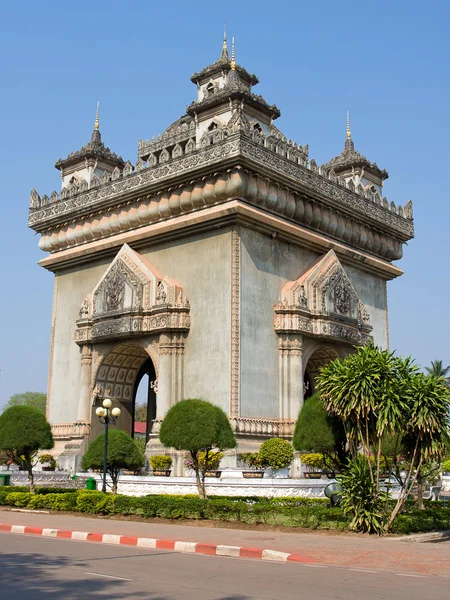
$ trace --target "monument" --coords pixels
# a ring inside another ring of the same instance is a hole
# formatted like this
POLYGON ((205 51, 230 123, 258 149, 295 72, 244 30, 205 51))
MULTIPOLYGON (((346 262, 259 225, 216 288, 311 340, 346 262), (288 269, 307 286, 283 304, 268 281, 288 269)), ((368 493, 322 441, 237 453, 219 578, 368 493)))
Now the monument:
MULTIPOLYGON (((28 225, 40 235, 40 248, 49 254, 39 264, 55 274, 48 382, 47 413, 56 442, 55 451, 61 465, 75 468, 89 441, 102 432, 94 411, 104 397, 112 397, 123 411, 116 425, 131 434, 137 386, 145 374, 149 375, 147 432, 149 453, 158 451, 159 424, 170 407, 184 397, 200 397, 214 402, 228 414, 239 443, 236 452, 256 449, 262 440, 275 436, 290 438, 304 398, 313 392, 318 368, 329 360, 349 354, 355 345, 371 340, 384 347, 388 346, 387 282, 403 273, 393 262, 401 258, 403 244, 413 237, 412 203, 398 207, 383 196, 383 182, 389 175, 354 149, 349 120, 343 152, 320 167, 309 155, 308 147, 290 141, 274 124, 281 111, 252 91, 259 79, 235 62, 234 47, 230 58, 225 37, 220 58, 190 78, 199 93, 184 115, 154 139, 139 140, 136 164, 124 160, 103 144, 97 115, 90 143, 56 163, 62 178, 62 190, 42 197, 32 190, 28 225)), ((178 459, 173 474, 181 474, 182 465, 178 459)))

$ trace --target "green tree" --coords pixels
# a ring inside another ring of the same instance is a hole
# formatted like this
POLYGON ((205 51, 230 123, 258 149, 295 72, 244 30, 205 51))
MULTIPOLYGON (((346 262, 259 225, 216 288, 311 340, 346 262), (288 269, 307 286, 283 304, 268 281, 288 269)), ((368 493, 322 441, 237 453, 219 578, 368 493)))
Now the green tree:
MULTIPOLYGON (((144 465, 144 458, 142 453, 132 438, 127 434, 120 430, 110 430, 108 436, 107 467, 107 472, 110 476, 112 481, 112 490, 113 494, 117 494, 117 487, 121 469, 136 470, 144 465)), ((87 451, 82 460, 82 466, 84 470, 91 469, 95 471, 103 471, 104 451, 105 436, 103 433, 90 443, 87 451)))
POLYGON ((339 417, 346 425, 347 436, 359 445, 366 460, 374 499, 370 509, 385 513, 383 525, 386 533, 405 502, 410 489, 414 484, 422 466, 427 462, 438 460, 445 455, 448 436, 447 425, 447 415, 449 404, 449 392, 442 377, 426 376, 418 371, 409 358, 403 359, 386 350, 381 350, 372 345, 359 347, 344 360, 336 360, 324 366, 318 378, 319 389, 327 411, 339 417), (380 473, 382 466, 383 445, 387 437, 396 435, 412 440, 408 468, 397 503, 390 513, 380 505, 386 499, 380 492, 380 473))
POLYGON ((200 498, 206 498, 205 483, 205 475, 209 461, 209 452, 214 451, 220 451, 236 447, 236 441, 227 416, 220 408, 202 399, 185 399, 171 407, 162 423, 159 436, 161 443, 165 446, 189 452, 192 459, 192 467, 195 472, 198 491, 200 498), (200 461, 202 451, 204 460, 200 461))
POLYGON ((449 378, 450 370, 450 365, 445 367, 443 365, 443 360, 435 360, 431 362, 431 367, 425 367, 425 370, 428 375, 432 375, 438 377, 442 377, 447 386, 450 387, 450 376, 449 378))
POLYGON ((346 463, 348 456, 346 445, 347 440, 344 427, 340 419, 327 413, 318 393, 316 393, 305 401, 303 406, 300 411, 296 424, 293 439, 293 445, 295 450, 302 452, 321 453, 324 457, 325 466, 333 471, 336 469, 341 469, 346 463))
POLYGON ((13 406, 25 405, 29 406, 33 406, 39 409, 45 414, 46 412, 46 394, 38 392, 31 392, 29 391, 27 392, 15 394, 11 396, 6 405, 4 410, 5 410, 13 406))
POLYGON ((136 404, 135 407, 135 421, 138 422, 147 422, 147 405, 145 404, 136 404))
POLYGON ((54 443, 50 425, 40 409, 30 406, 20 405, 7 408, 0 417, 0 451, 3 451, 12 462, 26 469, 28 474, 30 492, 34 494, 34 485, 33 468, 37 462, 36 458, 40 449, 48 450, 54 447, 54 443))

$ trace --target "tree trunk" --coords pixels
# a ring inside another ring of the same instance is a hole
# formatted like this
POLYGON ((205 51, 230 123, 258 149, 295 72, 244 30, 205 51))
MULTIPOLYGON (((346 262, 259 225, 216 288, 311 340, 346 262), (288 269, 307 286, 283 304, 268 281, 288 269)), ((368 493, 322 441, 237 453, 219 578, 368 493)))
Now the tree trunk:
POLYGON ((424 482, 422 477, 421 477, 417 479, 417 484, 418 488, 416 502, 417 508, 421 510, 425 508, 424 504, 423 497, 424 482))
POLYGON ((204 483, 204 475, 201 479, 199 468, 197 468, 199 467, 195 468, 196 480, 197 487, 200 499, 206 499, 206 493, 204 483))
POLYGON ((32 469, 32 465, 29 465, 27 468, 28 473, 29 487, 30 493, 35 494, 34 477, 32 469))

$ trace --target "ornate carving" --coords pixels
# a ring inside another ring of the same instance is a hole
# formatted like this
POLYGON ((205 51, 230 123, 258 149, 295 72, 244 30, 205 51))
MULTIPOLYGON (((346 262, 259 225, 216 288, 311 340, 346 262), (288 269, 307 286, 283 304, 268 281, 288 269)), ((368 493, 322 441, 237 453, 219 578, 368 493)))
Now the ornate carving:
MULTIPOLYGON (((367 309, 358 297, 342 267, 334 251, 330 251, 297 280, 286 284, 281 292, 281 300, 275 307, 274 327, 279 335, 297 332, 304 335, 331 338, 349 343, 365 343, 370 337, 369 315, 367 309), (311 306, 300 302, 301 298, 309 296, 312 300, 311 306)), ((284 336, 280 341, 280 350, 288 350, 284 336)))
POLYGON ((167 294, 164 283, 160 282, 158 286, 157 291, 156 299, 158 303, 163 304, 165 303, 167 298, 167 294))
POLYGON ((143 262, 140 256, 125 244, 119 252, 92 293, 87 296, 80 309, 80 319, 76 322, 75 341, 81 345, 94 341, 121 336, 136 336, 147 335, 152 332, 173 331, 187 331, 190 327, 190 306, 182 288, 177 283, 166 277, 162 282, 148 264, 143 262))
POLYGON ((125 280, 125 275, 121 272, 118 262, 111 269, 104 280, 105 286, 105 299, 107 311, 114 311, 122 308, 124 296, 125 280))

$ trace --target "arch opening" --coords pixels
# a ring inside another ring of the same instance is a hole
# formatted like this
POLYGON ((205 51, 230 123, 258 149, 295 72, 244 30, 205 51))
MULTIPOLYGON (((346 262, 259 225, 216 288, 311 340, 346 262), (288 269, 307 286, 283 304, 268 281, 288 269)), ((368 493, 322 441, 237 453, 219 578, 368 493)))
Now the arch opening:
POLYGON ((334 360, 342 357, 338 350, 331 346, 322 347, 323 346, 315 349, 309 358, 307 362, 303 380, 304 401, 305 400, 314 394, 317 390, 316 379, 320 372, 320 368, 334 360))
MULTIPOLYGON (((124 431, 132 437, 135 437, 136 407, 137 398, 145 405, 145 440, 148 441, 153 421, 156 417, 157 393, 157 378, 156 369, 152 359, 144 348, 131 343, 122 343, 113 347, 104 357, 97 371, 95 382, 95 399, 92 407, 91 430, 92 440, 103 432, 102 426, 95 414, 95 409, 100 406, 103 399, 107 397, 112 398, 114 405, 121 407, 121 414, 116 423, 113 427, 124 431)), ((142 425, 138 429, 143 430, 142 425)))

